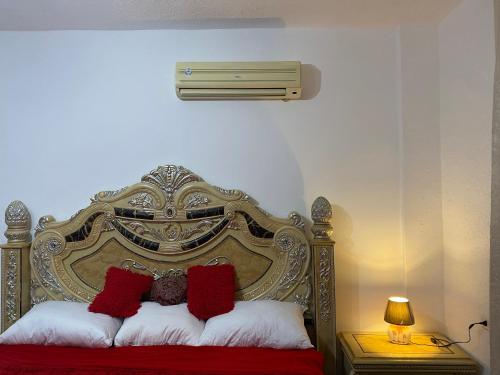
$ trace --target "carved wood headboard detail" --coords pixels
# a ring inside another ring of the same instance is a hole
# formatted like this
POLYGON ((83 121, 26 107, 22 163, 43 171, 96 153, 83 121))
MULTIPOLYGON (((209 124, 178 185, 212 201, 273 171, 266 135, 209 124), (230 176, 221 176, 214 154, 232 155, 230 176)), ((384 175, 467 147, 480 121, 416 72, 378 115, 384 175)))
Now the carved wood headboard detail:
POLYGON ((8 244, 2 246, 2 331, 11 325, 34 304, 47 300, 91 301, 102 288, 106 270, 111 265, 128 268, 157 277, 170 272, 182 272, 191 266, 230 263, 235 266, 237 277, 237 300, 273 299, 290 301, 302 305, 314 319, 318 348, 327 355, 326 362, 334 355, 335 309, 333 259, 333 242, 330 238, 331 206, 325 198, 320 197, 315 201, 312 211, 312 237, 306 233, 303 217, 293 211, 287 219, 276 218, 259 207, 257 202, 248 195, 238 190, 228 190, 208 184, 200 177, 182 166, 167 165, 158 167, 142 178, 141 182, 115 191, 103 191, 91 198, 91 204, 65 221, 58 222, 51 216, 42 216, 35 229, 35 237, 31 243, 31 218, 25 205, 18 200, 10 204, 6 212, 8 244))

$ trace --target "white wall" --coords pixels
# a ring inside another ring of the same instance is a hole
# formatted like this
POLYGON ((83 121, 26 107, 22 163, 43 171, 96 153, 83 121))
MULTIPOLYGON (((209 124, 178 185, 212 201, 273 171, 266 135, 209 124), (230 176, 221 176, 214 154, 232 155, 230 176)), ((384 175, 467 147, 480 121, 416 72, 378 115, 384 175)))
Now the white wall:
MULTIPOLYGON (((489 251, 491 160, 491 148, 494 54, 493 2, 489 0, 467 0, 456 9, 439 25, 439 54, 442 193, 444 259, 444 304, 447 333, 454 338, 464 338, 469 322, 489 319, 489 251)), ((472 344, 463 346, 481 361, 487 373, 489 372, 489 333, 487 329, 474 328, 472 344)))
POLYGON ((406 293, 411 300, 416 318, 415 330, 431 332, 442 332, 444 327, 443 284, 443 251, 441 197, 440 133, 439 114, 439 71, 437 26, 405 26, 400 28, 401 72, 401 128, 402 136, 401 143, 402 153, 401 157, 402 169, 402 220, 404 227, 403 250, 405 255, 406 293))
POLYGON ((325 195, 336 204, 334 220, 336 247, 339 329, 384 329, 383 312, 387 296, 403 292, 403 257, 401 252, 399 136, 397 32, 390 30, 325 30, 271 29, 257 30, 91 32, 0 32, 0 161, 0 207, 5 208, 11 200, 22 199, 36 218, 49 213, 62 220, 88 204, 88 197, 101 190, 118 188, 134 182, 158 164, 169 163, 181 164, 198 173, 209 182, 242 189, 260 201, 262 206, 274 214, 284 216, 292 209, 307 215, 315 196, 325 195), (178 60, 234 60, 275 60, 300 59, 305 64, 311 64, 305 78, 306 97, 314 99, 284 103, 267 101, 235 102, 181 102, 174 96, 173 65, 178 60))
MULTIPOLYGON (((415 329, 423 331, 440 330, 456 341, 466 339, 468 324, 488 318, 489 310, 488 295, 490 192, 491 170, 491 128, 494 58, 492 0, 465 0, 437 26, 402 26, 399 34, 401 55, 401 156, 403 247, 407 293, 411 300, 417 320, 415 329)), ((489 374, 489 331, 481 327, 473 329, 472 344, 463 345, 482 365, 485 374, 489 374)))

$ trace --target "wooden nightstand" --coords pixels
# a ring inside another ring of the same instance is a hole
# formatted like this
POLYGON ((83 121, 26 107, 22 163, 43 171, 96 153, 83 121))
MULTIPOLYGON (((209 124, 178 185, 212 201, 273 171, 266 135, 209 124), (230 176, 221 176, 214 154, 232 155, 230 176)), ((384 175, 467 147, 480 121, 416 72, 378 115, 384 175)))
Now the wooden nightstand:
POLYGON ((411 341, 416 344, 401 345, 390 343, 386 333, 340 333, 338 336, 337 375, 380 374, 425 374, 430 375, 449 374, 478 374, 478 366, 459 346, 453 345, 447 348, 442 348, 417 344, 426 344, 431 345, 431 337, 446 339, 447 338, 439 334, 425 334, 413 333, 411 341))

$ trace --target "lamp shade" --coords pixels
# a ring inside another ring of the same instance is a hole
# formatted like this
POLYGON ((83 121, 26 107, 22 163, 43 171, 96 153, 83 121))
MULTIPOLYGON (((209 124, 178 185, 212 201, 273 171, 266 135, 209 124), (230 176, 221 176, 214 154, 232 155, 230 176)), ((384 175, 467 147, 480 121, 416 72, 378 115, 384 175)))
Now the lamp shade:
POLYGON ((409 326, 415 324, 415 321, 411 307, 408 299, 403 297, 390 297, 388 300, 384 318, 386 322, 394 325, 409 326))

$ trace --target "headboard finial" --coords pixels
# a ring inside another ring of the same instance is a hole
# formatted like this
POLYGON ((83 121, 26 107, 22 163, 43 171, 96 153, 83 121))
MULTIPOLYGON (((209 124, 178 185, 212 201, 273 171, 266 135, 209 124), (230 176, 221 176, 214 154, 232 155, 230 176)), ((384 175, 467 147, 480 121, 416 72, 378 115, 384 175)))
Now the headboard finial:
POLYGON ((5 222, 7 225, 7 230, 4 232, 9 244, 16 244, 23 245, 31 242, 31 216, 25 204, 19 200, 15 200, 9 204, 5 212, 5 222))
POLYGON ((315 239, 330 239, 333 229, 330 222, 332 215, 332 207, 329 201, 324 197, 320 196, 314 200, 311 210, 311 216, 313 221, 313 225, 311 229, 315 239))

